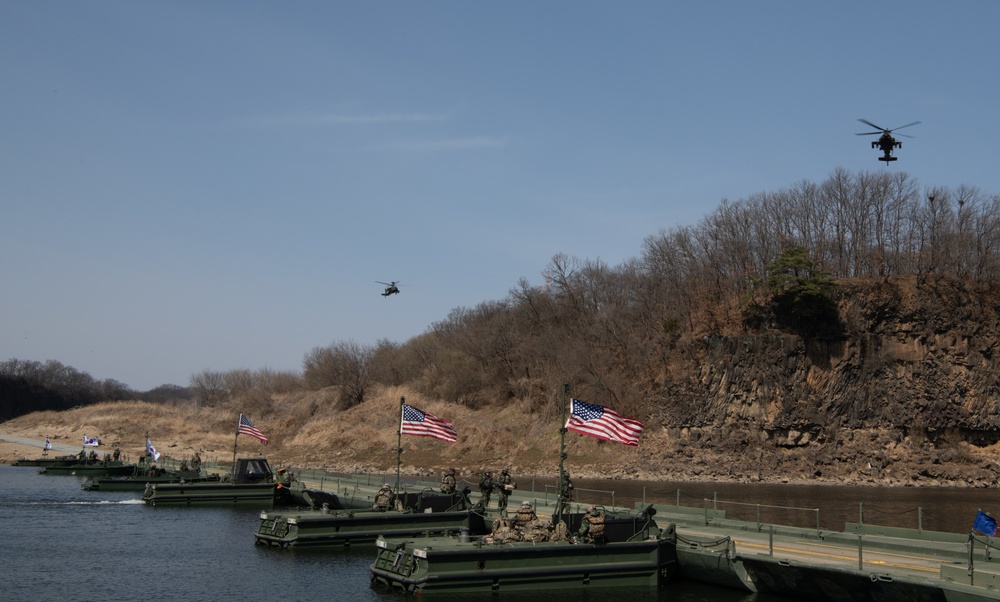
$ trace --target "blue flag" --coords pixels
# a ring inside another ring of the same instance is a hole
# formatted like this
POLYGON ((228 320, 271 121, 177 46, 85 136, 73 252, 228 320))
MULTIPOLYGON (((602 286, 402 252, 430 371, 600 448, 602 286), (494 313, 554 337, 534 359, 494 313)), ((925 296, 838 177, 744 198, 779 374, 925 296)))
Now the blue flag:
POLYGON ((989 536, 994 536, 997 529, 997 520, 985 513, 980 509, 975 519, 972 529, 989 536))

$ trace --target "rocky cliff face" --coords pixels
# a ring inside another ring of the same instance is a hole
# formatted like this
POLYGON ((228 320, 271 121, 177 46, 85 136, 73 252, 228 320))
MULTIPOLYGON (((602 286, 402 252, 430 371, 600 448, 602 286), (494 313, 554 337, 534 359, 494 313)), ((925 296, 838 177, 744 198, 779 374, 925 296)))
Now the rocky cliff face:
POLYGON ((772 329, 705 337, 687 342, 688 376, 671 381, 672 393, 663 400, 661 421, 678 453, 686 454, 710 474, 765 480, 794 480, 813 478, 892 483, 945 482, 985 486, 996 484, 996 467, 991 463, 992 446, 1000 440, 998 361, 996 351, 1000 334, 1000 291, 972 289, 953 282, 918 282, 916 278, 839 284, 840 335, 820 339, 772 329))

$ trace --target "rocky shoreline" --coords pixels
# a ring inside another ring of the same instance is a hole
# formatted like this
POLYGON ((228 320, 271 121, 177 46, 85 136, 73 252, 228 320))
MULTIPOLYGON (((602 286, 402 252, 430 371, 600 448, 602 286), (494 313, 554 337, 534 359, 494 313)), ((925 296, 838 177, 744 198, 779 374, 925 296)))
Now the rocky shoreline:
MULTIPOLYGON (((841 474, 833 476, 791 472, 776 474, 748 475, 721 467, 721 459, 716 458, 714 469, 708 460, 696 460, 684 467, 622 467, 573 466, 572 476, 577 479, 599 479, 671 482, 709 483, 769 484, 888 487, 988 488, 997 486, 996 469, 990 461, 975 466, 938 464, 923 467, 913 463, 895 463, 890 470, 862 467, 856 475, 841 474)), ((276 464, 308 469, 324 469, 333 473, 387 473, 395 468, 374 466, 339 457, 326 462, 300 462, 287 453, 265 454, 276 464)), ((44 440, 39 440, 35 446, 0 440, 0 463, 11 464, 18 459, 40 457, 44 440)), ((523 478, 533 477, 550 478, 556 473, 539 464, 513 463, 511 467, 513 472, 523 478)), ((421 476, 433 479, 440 475, 441 465, 432 468, 403 464, 400 471, 407 476, 421 476)), ((458 465, 454 466, 465 480, 476 480, 483 469, 482 465, 458 465)), ((177 457, 184 457, 195 451, 175 448, 169 451, 177 457)), ((64 445, 65 451, 53 450, 50 454, 74 453, 64 445)))

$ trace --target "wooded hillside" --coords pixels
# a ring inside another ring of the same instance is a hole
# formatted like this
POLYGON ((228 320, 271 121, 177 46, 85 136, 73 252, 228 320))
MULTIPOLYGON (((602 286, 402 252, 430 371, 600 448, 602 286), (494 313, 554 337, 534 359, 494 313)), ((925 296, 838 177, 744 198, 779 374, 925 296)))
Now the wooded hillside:
POLYGON ((610 406, 665 433, 653 455, 687 457, 686 464, 711 471, 714 456, 732 476, 766 478, 765 473, 844 474, 862 465, 875 480, 906 462, 908 478, 938 478, 941 464, 982 472, 982 458, 962 446, 990 446, 1000 438, 996 350, 1000 283, 1000 198, 968 187, 923 189, 906 173, 883 171, 852 174, 838 169, 822 183, 802 182, 790 188, 723 203, 697 225, 660 231, 643 241, 640 256, 617 266, 557 254, 544 270, 545 286, 519 282, 506 298, 455 310, 420 336, 401 343, 381 341, 372 346, 341 340, 305 353, 302 375, 250 370, 194 374, 189 387, 201 406, 237 405, 263 423, 282 415, 281 400, 296 392, 321 392, 322 411, 346 412, 369 402, 374 392, 401 387, 429 403, 476 411, 477 420, 493 420, 497 409, 515 406, 542 424, 558 420, 564 382, 574 397, 610 406))

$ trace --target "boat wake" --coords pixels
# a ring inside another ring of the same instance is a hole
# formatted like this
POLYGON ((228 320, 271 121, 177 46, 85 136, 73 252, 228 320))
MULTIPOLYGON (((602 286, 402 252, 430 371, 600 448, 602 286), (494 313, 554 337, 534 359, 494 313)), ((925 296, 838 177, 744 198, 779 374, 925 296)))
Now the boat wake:
POLYGON ((140 499, 127 499, 125 500, 111 500, 89 501, 81 501, 67 502, 67 505, 140 505, 144 502, 140 499))
POLYGON ((126 499, 124 500, 107 500, 85 501, 34 501, 23 504, 29 506, 87 506, 110 505, 140 505, 144 502, 140 499, 126 499))

